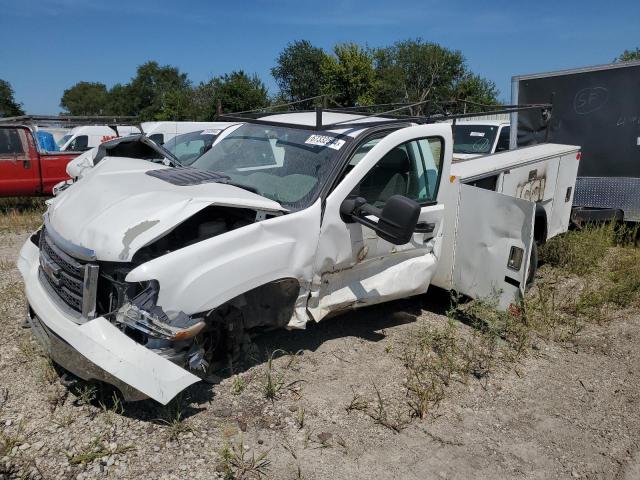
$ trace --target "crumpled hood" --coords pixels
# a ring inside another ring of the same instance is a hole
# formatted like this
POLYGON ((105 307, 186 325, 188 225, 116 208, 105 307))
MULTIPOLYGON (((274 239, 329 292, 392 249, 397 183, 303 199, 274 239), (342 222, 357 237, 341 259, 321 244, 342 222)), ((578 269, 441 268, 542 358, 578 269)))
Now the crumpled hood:
POLYGON ((66 240, 94 251, 98 260, 129 262, 136 251, 160 237, 202 209, 211 204, 271 211, 285 211, 280 204, 261 196, 234 186, 217 183, 211 183, 189 186, 178 186, 145 174, 149 170, 167 168, 144 160, 112 157, 88 172, 81 181, 74 184, 50 202, 48 213, 50 227, 66 240))

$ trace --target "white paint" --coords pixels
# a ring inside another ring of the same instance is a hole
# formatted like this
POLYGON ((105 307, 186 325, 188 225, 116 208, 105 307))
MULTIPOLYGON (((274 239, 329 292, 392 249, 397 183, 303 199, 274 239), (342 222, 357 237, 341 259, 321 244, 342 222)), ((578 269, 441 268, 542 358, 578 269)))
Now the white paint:
MULTIPOLYGON (((94 250, 99 261, 129 262, 135 253, 210 204, 255 209, 259 221, 171 252, 139 266, 126 275, 127 282, 159 281, 160 289, 158 303, 165 311, 181 311, 191 314, 210 310, 254 288, 282 278, 297 278, 300 288, 289 328, 303 328, 309 320, 319 320, 332 312, 424 293, 432 282, 478 297, 500 289, 502 307, 509 304, 521 289, 505 287, 504 276, 509 273, 522 283, 531 242, 533 203, 494 192, 461 185, 461 181, 510 169, 515 170, 559 156, 570 157, 577 147, 541 145, 451 165, 452 157, 451 125, 445 123, 404 127, 385 136, 359 160, 322 203, 320 199, 304 210, 289 213, 276 202, 236 187, 217 183, 189 186, 176 186, 145 174, 148 170, 165 168, 143 160, 113 157, 84 172, 82 181, 71 186, 51 201, 48 213, 52 230, 72 243, 94 250), (435 136, 444 139, 442 171, 436 204, 422 206, 419 221, 437 225, 432 235, 416 233, 406 245, 394 245, 378 237, 373 230, 356 223, 344 223, 338 209, 345 198, 386 153, 406 141, 435 136), (505 272, 509 248, 515 244, 527 252, 520 272, 505 272), (264 211, 277 215, 267 219, 264 211)), ((102 317, 78 326, 48 295, 37 279, 38 250, 29 240, 21 251, 19 264, 31 306, 44 323, 88 359, 127 384, 164 403, 197 378, 130 339, 102 317)), ((373 118, 331 113, 324 116, 323 123, 346 121, 363 123, 363 129, 331 127, 331 132, 358 138, 373 118)), ((315 113, 276 115, 276 119, 284 123, 315 123, 315 113)), ((575 182, 575 169, 567 167, 562 176, 562 185, 575 182)), ((558 227, 566 228, 567 216, 565 209, 556 218, 558 227)), ((560 189, 548 197, 550 205, 559 201, 560 189)))
POLYGON ((141 127, 144 134, 148 137, 155 135, 161 135, 163 140, 159 143, 165 143, 178 135, 207 129, 211 131, 216 130, 221 131, 234 124, 227 122, 186 122, 164 121, 156 121, 152 122, 145 122, 141 123, 141 127))
POLYGON ((90 361, 111 374, 162 404, 168 403, 175 395, 188 386, 200 380, 199 378, 133 341, 105 319, 101 317, 79 325, 71 321, 51 298, 38 280, 38 248, 28 240, 22 247, 18 261, 18 267, 25 281, 26 295, 30 305, 44 324, 90 361))
POLYGON ((479 299, 495 299, 503 310, 524 292, 528 263, 532 242, 535 203, 467 185, 461 185, 459 192, 459 211, 454 246, 453 287, 457 292, 479 299), (513 246, 524 250, 524 261, 517 272, 507 267, 508 255, 513 246), (519 283, 519 287, 506 282, 505 277, 509 277, 519 283), (479 211, 492 212, 492 215, 478 215, 479 211))
POLYGON ((88 148, 96 147, 105 141, 115 138, 129 135, 141 132, 136 126, 117 126, 116 129, 106 125, 95 125, 93 126, 81 126, 73 128, 69 133, 70 137, 66 140, 64 144, 60 145, 60 150, 65 151, 76 138, 80 136, 88 136, 87 143, 88 148))
POLYGON ((128 158, 112 157, 109 161, 100 163, 83 177, 82 181, 75 183, 53 200, 48 212, 52 227, 64 238, 78 245, 94 250, 99 259, 107 261, 130 261, 136 251, 157 238, 202 209, 210 205, 236 206, 271 211, 283 211, 282 207, 276 202, 246 190, 218 183, 211 183, 189 186, 177 186, 145 174, 151 170, 168 168, 144 160, 128 158), (156 224, 132 240, 126 256, 120 256, 124 248, 123 239, 127 231, 145 222, 157 220, 156 224))
MULTIPOLYGON (((451 152, 451 128, 447 125, 422 125, 401 129, 386 136, 369 151, 327 198, 314 269, 314 277, 309 305, 309 309, 315 320, 319 320, 332 311, 349 307, 354 308, 364 304, 374 304, 425 292, 437 267, 437 258, 442 239, 442 220, 445 207, 441 204, 423 207, 418 221, 436 224, 432 240, 425 242, 425 234, 415 234, 410 243, 397 246, 379 238, 374 231, 357 223, 344 224, 340 216, 339 209, 342 202, 362 179, 383 156, 399 144, 415 139, 438 136, 443 138, 445 151, 441 178, 445 178, 450 166, 451 152), (359 255, 363 248, 367 249, 367 256, 362 260, 359 255)), ((447 188, 441 179, 442 187, 438 190, 440 196, 447 188)))

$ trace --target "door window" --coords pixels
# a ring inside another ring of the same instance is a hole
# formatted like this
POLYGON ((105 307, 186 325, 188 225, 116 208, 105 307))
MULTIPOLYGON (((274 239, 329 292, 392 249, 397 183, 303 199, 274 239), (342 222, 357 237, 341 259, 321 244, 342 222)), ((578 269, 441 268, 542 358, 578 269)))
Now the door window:
POLYGON ((160 133, 156 133, 156 134, 149 135, 149 137, 151 140, 155 142, 159 145, 163 145, 164 141, 164 135, 160 133))
POLYGON ((370 205, 381 208, 392 195, 402 195, 412 199, 421 204, 433 203, 436 199, 442 164, 442 139, 434 137, 406 142, 392 149, 383 157, 378 162, 352 191, 350 196, 364 197, 370 205))
POLYGON ((82 135, 74 138, 66 149, 66 150, 71 151, 84 151, 88 150, 88 135, 82 135))
POLYGON ((500 132, 495 151, 498 152, 509 150, 510 142, 510 127, 505 125, 500 132))
POLYGON ((19 134, 18 130, 14 128, 2 128, 0 131, 0 155, 6 156, 11 155, 16 155, 25 153, 24 146, 19 134))

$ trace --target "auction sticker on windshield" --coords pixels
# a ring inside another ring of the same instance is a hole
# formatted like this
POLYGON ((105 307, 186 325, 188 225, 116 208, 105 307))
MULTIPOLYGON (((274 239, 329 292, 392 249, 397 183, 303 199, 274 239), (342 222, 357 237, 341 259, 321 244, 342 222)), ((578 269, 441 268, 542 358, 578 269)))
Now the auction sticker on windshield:
POLYGON ((470 136, 479 137, 484 137, 485 135, 485 133, 483 132, 478 132, 472 131, 471 133, 470 131, 470 136))
POLYGON ((345 141, 334 137, 314 134, 309 137, 304 143, 307 144, 331 148, 335 150, 339 150, 345 143, 345 141))

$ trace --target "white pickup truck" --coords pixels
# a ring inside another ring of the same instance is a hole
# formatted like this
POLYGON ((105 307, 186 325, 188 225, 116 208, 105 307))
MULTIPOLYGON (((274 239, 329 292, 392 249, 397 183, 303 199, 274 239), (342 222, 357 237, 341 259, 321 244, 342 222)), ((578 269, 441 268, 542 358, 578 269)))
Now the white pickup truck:
POLYGON ((453 127, 454 137, 454 145, 453 150, 454 160, 474 158, 504 151, 509 150, 510 134, 510 122, 507 120, 465 120, 457 121, 453 127))
POLYGON ((497 296, 502 307, 517 301, 525 287, 535 233, 540 241, 567 229, 580 147, 546 144, 452 164, 452 132, 449 124, 423 124, 321 111, 271 115, 236 126, 190 167, 169 167, 142 160, 113 157, 101 162, 52 201, 44 217, 44 224, 23 246, 17 263, 25 281, 29 324, 54 361, 80 378, 101 380, 116 386, 129 401, 149 397, 165 405, 179 392, 200 379, 240 348, 245 331, 258 327, 302 328, 337 312, 425 293, 431 283, 474 297, 497 296))

